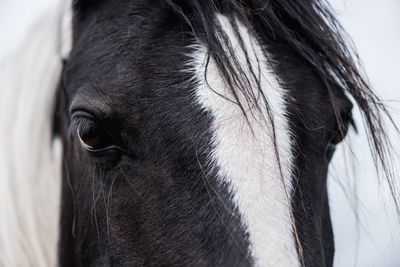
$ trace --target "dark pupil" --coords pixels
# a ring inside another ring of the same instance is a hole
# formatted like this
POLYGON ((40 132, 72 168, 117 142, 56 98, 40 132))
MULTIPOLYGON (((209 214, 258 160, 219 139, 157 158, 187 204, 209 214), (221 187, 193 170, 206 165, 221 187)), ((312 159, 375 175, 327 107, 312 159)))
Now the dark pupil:
POLYGON ((89 130, 81 134, 81 138, 84 143, 88 146, 93 149, 99 149, 107 147, 111 145, 111 143, 109 139, 107 134, 98 126, 93 125, 89 130))

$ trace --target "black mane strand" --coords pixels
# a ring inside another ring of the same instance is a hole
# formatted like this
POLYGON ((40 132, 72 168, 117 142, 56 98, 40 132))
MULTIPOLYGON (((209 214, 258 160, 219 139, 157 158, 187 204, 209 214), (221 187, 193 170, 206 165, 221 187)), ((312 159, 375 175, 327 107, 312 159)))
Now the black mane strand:
MULTIPOLYGON (((228 39, 215 17, 215 13, 232 14, 238 18, 240 22, 256 33, 254 37, 261 43, 270 42, 283 43, 291 47, 302 58, 311 65, 324 83, 329 95, 333 96, 333 91, 339 88, 348 93, 359 107, 362 114, 371 152, 378 172, 382 171, 389 185, 396 206, 399 214, 399 207, 393 169, 391 165, 391 145, 385 130, 385 117, 398 129, 380 98, 373 92, 364 72, 352 43, 342 27, 335 17, 329 4, 326 0, 272 0, 268 1, 252 0, 164 0, 174 10, 191 29, 196 37, 207 47, 209 56, 213 57, 219 69, 241 109, 245 109, 238 96, 242 94, 247 101, 258 105, 256 97, 249 88, 249 79, 258 77, 246 77, 239 65, 228 39)), ((334 97, 330 97, 331 104, 336 113, 336 105, 334 97)), ((343 123, 340 116, 336 114, 339 126, 343 123)), ((264 101, 267 108, 269 103, 264 101)), ((234 27, 236 22, 232 20, 234 27)), ((273 126, 272 115, 271 120, 273 126)))

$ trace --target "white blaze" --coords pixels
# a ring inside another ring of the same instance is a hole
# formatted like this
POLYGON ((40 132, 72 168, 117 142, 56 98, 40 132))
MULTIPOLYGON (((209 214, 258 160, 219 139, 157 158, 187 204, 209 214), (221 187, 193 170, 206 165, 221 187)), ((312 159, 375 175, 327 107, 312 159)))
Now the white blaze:
MULTIPOLYGON (((273 143, 273 133, 266 109, 247 111, 251 129, 239 106, 225 99, 214 92, 215 91, 233 101, 234 98, 219 72, 213 58, 209 63, 206 75, 207 83, 204 77, 206 57, 206 49, 200 46, 199 51, 194 56, 195 69, 198 74, 199 85, 197 93, 199 103, 213 115, 213 139, 214 149, 212 155, 212 159, 219 168, 219 178, 229 184, 232 192, 235 204, 241 214, 243 223, 249 235, 250 251, 255 261, 256 266, 298 266, 299 262, 296 248, 291 220, 291 210, 290 197, 292 188, 290 179, 292 158, 289 125, 285 115, 286 111, 284 97, 285 93, 272 73, 271 68, 257 42, 243 25, 239 23, 239 31, 242 37, 256 76, 260 76, 261 89, 267 98, 272 111, 276 133, 276 139, 283 175, 280 174, 279 167, 273 143), (257 59, 260 60, 261 73, 257 73, 259 69, 257 59)), ((244 54, 234 33, 231 25, 226 17, 219 15, 219 20, 229 39, 243 69, 249 71, 244 54)), ((248 77, 253 84, 254 91, 257 96, 257 85, 249 72, 248 77)), ((244 96, 239 96, 242 103, 246 103, 244 96)), ((264 106, 262 98, 259 105, 264 106)))

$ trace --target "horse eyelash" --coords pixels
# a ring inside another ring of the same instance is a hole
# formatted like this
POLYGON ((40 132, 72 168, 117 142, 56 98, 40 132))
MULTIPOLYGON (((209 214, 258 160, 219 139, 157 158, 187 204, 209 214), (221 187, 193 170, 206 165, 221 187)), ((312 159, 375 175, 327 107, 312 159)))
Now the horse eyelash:
POLYGON ((92 119, 89 118, 85 116, 74 116, 72 119, 72 121, 69 128, 69 136, 72 137, 78 137, 78 131, 80 131, 82 133, 86 133, 93 129, 95 125, 96 122, 92 119))

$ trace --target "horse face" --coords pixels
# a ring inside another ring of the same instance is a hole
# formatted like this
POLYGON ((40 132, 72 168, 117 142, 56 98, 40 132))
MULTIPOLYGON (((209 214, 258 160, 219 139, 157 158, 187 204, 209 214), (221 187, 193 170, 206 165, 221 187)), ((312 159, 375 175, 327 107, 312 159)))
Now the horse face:
POLYGON ((250 91, 250 95, 260 93, 263 105, 255 109, 244 93, 235 98, 219 73, 218 60, 207 58, 207 50, 166 4, 158 1, 93 1, 75 4, 73 48, 65 65, 59 91, 58 111, 60 130, 64 145, 64 168, 61 228, 61 263, 65 266, 99 266, 120 265, 125 266, 194 265, 217 266, 275 265, 295 266, 302 260, 305 264, 330 265, 333 260, 333 243, 326 188, 327 170, 334 145, 340 141, 344 131, 337 124, 337 115, 347 122, 352 105, 339 89, 335 95, 327 95, 324 85, 308 63, 301 59, 287 44, 267 41, 271 33, 265 32, 264 44, 274 61, 273 66, 265 59, 261 45, 257 45, 243 25, 236 25, 243 39, 236 38, 227 15, 218 17, 246 74, 250 85, 257 85, 261 91, 250 91), (335 115, 329 98, 334 98, 339 112, 335 115), (234 47, 241 41, 246 49, 234 47), (245 104, 237 105, 235 99, 245 104))
POLYGON ((171 14, 153 4, 113 3, 111 3, 79 11, 75 18, 74 35, 74 47, 64 69, 63 99, 65 104, 62 111, 65 154, 64 191, 63 202, 68 203, 62 214, 63 232, 61 250, 61 260, 65 266, 81 265, 107 266, 113 264, 125 266, 152 265, 209 265, 250 264, 246 234, 231 202, 227 186, 219 183, 215 178, 217 170, 211 169, 209 159, 211 148, 211 116, 197 103, 196 87, 187 65, 193 49, 188 47, 191 43, 192 37, 184 33, 171 14))

